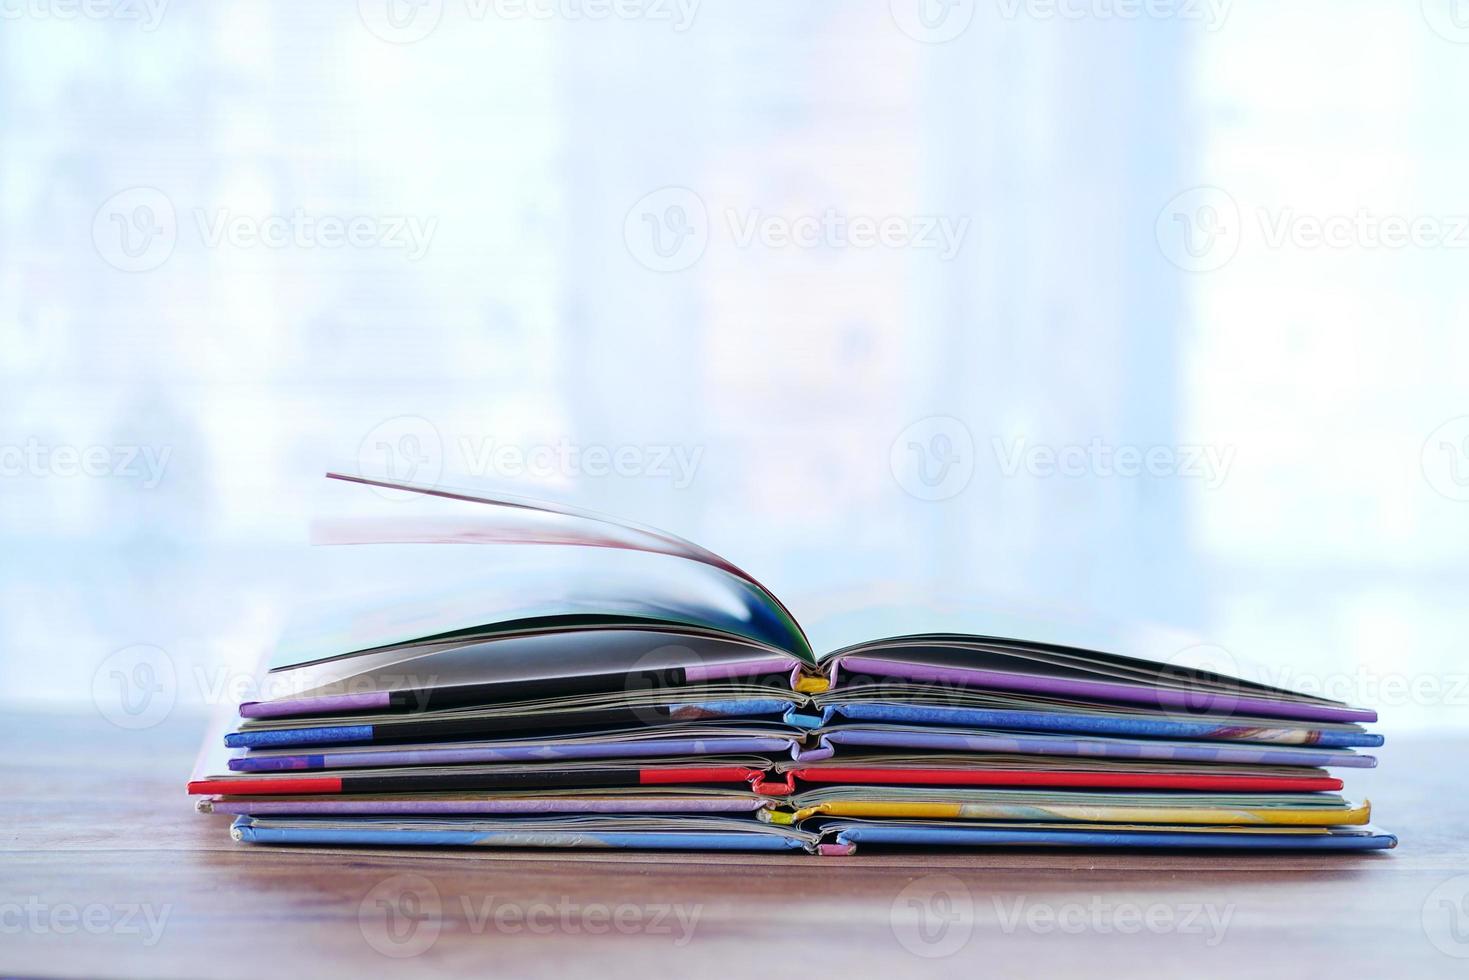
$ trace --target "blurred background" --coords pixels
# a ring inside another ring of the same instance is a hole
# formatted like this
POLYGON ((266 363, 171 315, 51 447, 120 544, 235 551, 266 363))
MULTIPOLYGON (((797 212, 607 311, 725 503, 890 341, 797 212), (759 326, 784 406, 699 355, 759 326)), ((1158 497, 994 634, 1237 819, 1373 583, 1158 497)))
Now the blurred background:
POLYGON ((1192 652, 1379 709, 1386 732, 1469 722, 1465 548, 1469 540, 1469 125, 1469 11, 1453 0, 1151 0, 805 0, 362 0, 358 3, 0 0, 0 700, 85 705, 142 665, 170 708, 230 700, 224 684, 250 670, 298 605, 338 593, 411 590, 544 562, 523 548, 310 548, 311 517, 398 512, 415 504, 321 479, 328 466, 551 497, 668 528, 757 573, 819 637, 840 621, 976 628, 1014 611, 1054 623, 1100 623, 1154 655, 1192 652))

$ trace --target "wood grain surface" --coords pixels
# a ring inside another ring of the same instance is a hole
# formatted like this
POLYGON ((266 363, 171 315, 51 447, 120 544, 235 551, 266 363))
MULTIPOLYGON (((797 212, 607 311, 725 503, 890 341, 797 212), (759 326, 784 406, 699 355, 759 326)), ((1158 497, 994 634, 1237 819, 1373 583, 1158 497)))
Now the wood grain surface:
POLYGON ((268 848, 231 842, 227 817, 197 815, 182 790, 204 727, 203 719, 177 715, 144 732, 118 729, 97 715, 6 712, 0 725, 0 974, 171 977, 377 976, 384 973, 538 976, 980 976, 1469 976, 1469 847, 1463 831, 1469 794, 1461 773, 1469 741, 1390 738, 1379 769, 1349 775, 1348 792, 1373 799, 1375 823, 1401 836, 1396 852, 1362 855, 1129 854, 1048 850, 866 854, 848 859, 602 852, 268 848))

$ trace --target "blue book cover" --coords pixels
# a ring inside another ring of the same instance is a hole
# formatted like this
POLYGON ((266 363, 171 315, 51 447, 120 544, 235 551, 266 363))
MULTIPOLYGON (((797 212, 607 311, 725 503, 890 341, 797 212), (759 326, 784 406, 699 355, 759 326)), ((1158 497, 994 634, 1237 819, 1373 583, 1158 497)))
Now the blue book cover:
POLYGON ((1019 825, 1011 826, 966 826, 959 824, 872 822, 831 823, 826 828, 838 844, 855 846, 859 844, 960 847, 1027 846, 1101 848, 1291 850, 1379 850, 1395 848, 1398 838, 1370 827, 1332 828, 1317 832, 1255 832, 1200 830, 1065 829, 1019 825))
POLYGON ((490 820, 470 818, 424 820, 368 818, 275 818, 238 816, 230 827, 233 839, 250 843, 325 845, 544 847, 548 848, 755 851, 811 851, 818 836, 791 827, 778 827, 743 818, 681 818, 637 819, 621 817, 536 818, 490 820))
POLYGON ((856 702, 827 706, 822 713, 823 726, 843 721, 896 723, 1079 734, 1169 738, 1185 740, 1223 740, 1239 742, 1323 747, 1380 747, 1383 743, 1383 736, 1342 726, 1340 731, 1286 723, 1278 720, 1234 718, 1222 720, 1181 718, 1164 715, 1131 715, 1011 709, 943 707, 889 702, 856 702))

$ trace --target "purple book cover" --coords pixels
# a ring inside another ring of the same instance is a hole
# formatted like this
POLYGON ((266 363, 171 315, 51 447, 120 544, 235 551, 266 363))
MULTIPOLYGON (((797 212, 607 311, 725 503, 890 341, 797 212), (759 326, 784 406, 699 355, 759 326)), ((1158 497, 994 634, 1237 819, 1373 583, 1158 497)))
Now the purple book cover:
POLYGON ((1135 704, 1202 717, 1227 717, 1234 712, 1299 720, 1376 722, 1376 711, 1343 705, 1299 703, 1276 699, 1263 692, 1223 692, 1188 691, 1103 680, 1079 679, 961 667, 945 667, 845 654, 831 664, 831 683, 837 686, 840 672, 875 675, 951 686, 1001 690, 1135 704))

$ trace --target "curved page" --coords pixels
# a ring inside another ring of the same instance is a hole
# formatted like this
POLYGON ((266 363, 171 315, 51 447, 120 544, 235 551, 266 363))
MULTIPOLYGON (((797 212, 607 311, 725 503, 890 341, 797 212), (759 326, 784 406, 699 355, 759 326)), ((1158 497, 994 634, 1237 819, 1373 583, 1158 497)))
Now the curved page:
POLYGON ((815 659, 808 640, 783 603, 751 575, 728 560, 688 540, 662 530, 552 502, 448 488, 329 472, 327 478, 440 498, 487 505, 474 519, 442 519, 419 517, 325 520, 312 523, 312 541, 320 544, 397 543, 499 543, 567 545, 628 550, 673 556, 714 569, 744 585, 766 608, 769 618, 779 623, 784 639, 779 645, 811 663, 815 659))

